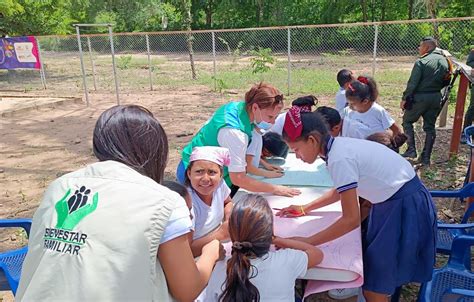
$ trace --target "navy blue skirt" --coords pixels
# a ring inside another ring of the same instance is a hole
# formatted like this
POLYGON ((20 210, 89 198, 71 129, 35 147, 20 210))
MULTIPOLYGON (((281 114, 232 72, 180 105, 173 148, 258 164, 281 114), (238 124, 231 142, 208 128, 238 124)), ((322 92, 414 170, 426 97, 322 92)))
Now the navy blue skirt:
POLYGON ((373 204, 367 222, 367 229, 363 237, 364 282, 363 289, 384 294, 393 294, 398 286, 412 282, 425 282, 431 280, 435 259, 437 223, 436 210, 430 194, 416 175, 415 177, 400 188, 392 197, 381 203, 373 204))

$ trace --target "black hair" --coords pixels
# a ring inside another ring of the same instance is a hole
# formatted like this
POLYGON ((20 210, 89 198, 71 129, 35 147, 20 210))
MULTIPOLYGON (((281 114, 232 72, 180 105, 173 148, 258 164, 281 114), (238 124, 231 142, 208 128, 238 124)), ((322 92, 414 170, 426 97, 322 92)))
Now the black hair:
POLYGON ((346 90, 346 98, 356 98, 360 102, 366 99, 371 102, 375 102, 378 97, 378 90, 377 85, 374 79, 370 77, 360 76, 352 82, 346 90), (368 82, 366 84, 361 81, 368 82))
POLYGON ((160 184, 162 182, 168 157, 168 142, 166 133, 158 121, 149 110, 141 106, 135 105, 119 105, 110 108, 103 112, 99 117, 96 123, 93 135, 93 151, 96 157, 101 161, 112 160, 120 162, 130 167, 140 173, 151 178, 160 184))
MULTIPOLYGON (((301 120, 303 127, 301 134, 296 140, 307 140, 311 136, 316 136, 320 141, 320 147, 322 148, 325 146, 326 142, 330 136, 327 122, 321 114, 317 112, 301 112, 301 120)), ((289 137, 285 130, 283 132, 283 137, 286 141, 290 141, 289 137)))
POLYGON ((314 111, 320 113, 325 119, 329 126, 329 130, 341 123, 341 117, 339 113, 336 109, 330 107, 324 106, 320 106, 314 111))
POLYGON ((345 69, 341 69, 337 74, 337 81, 340 87, 343 87, 345 84, 353 81, 353 74, 351 70, 345 69))
POLYGON ((185 199, 188 195, 189 194, 185 186, 175 181, 164 180, 162 183, 162 185, 175 192, 185 199))
POLYGON ((289 149, 288 145, 284 142, 282 136, 276 133, 272 132, 268 132, 263 135, 262 139, 263 143, 263 148, 264 148, 274 156, 279 157, 286 158, 286 157, 288 153, 289 149))
POLYGON ((370 135, 365 139, 367 140, 377 142, 386 146, 394 151, 398 153, 399 149, 399 147, 403 145, 407 140, 408 137, 403 133, 400 133, 396 135, 392 135, 392 134, 385 131, 383 132, 378 132, 370 135))
POLYGON ((311 107, 316 105, 318 103, 318 99, 315 96, 311 95, 306 95, 308 96, 299 97, 292 102, 292 106, 299 106, 297 107, 307 106, 311 107))

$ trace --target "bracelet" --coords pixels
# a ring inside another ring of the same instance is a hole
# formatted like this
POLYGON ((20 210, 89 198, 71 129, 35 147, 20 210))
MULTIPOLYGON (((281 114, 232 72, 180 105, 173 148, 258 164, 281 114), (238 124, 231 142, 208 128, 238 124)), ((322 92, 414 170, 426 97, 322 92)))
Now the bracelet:
POLYGON ((301 212, 304 216, 305 214, 305 213, 304 209, 302 205, 300 205, 301 212))

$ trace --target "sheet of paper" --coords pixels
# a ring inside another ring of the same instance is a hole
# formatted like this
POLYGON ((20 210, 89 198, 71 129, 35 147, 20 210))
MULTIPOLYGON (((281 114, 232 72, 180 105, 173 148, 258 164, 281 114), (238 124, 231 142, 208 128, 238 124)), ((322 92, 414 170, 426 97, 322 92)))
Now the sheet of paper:
POLYGON ((284 175, 279 178, 271 178, 255 177, 255 178, 275 185, 302 186, 311 186, 332 187, 333 185, 324 161, 321 159, 316 160, 316 162, 312 164, 308 164, 296 158, 295 153, 289 153, 286 160, 281 159, 277 159, 273 162, 284 169, 284 175))

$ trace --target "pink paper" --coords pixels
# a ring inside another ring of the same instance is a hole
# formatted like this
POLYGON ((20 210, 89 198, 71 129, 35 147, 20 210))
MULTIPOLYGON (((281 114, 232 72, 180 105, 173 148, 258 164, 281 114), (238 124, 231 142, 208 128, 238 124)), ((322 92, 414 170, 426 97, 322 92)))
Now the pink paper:
MULTIPOLYGON (((318 281, 309 281, 305 293, 305 297, 311 294, 325 291, 336 288, 348 288, 361 286, 363 282, 363 268, 360 227, 337 239, 319 246, 324 254, 323 262, 313 269, 313 277, 304 279, 312 279, 318 281), (331 271, 340 274, 345 275, 345 282, 326 281, 331 280, 331 271), (331 269, 332 270, 321 270, 319 268, 331 269), (316 280, 320 277, 325 281, 316 280)), ((302 236, 307 237, 320 231, 326 228, 332 224, 341 216, 342 212, 340 202, 315 210, 302 217, 294 218, 282 218, 275 216, 274 223, 274 227, 275 235, 282 237, 302 236)), ((279 209, 288 206, 292 204, 299 205, 305 204, 319 197, 330 188, 312 187, 302 187, 300 196, 292 198, 263 194, 267 199, 271 207, 279 209)), ((279 210, 274 210, 275 214, 279 210)))

